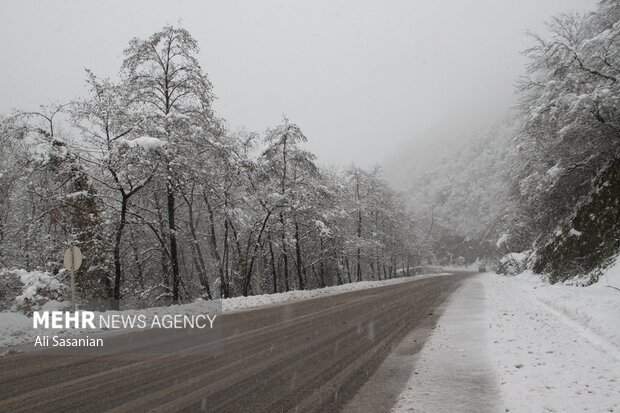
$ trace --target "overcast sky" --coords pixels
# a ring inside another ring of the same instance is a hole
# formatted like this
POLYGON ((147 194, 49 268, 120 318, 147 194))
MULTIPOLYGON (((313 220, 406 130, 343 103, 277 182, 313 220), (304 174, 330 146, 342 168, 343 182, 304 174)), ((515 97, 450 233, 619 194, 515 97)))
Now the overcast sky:
POLYGON ((380 162, 403 141, 424 139, 426 131, 440 124, 461 122, 469 116, 494 116, 498 109, 509 105, 515 78, 523 71, 524 58, 518 53, 528 45, 525 30, 543 31, 543 21, 558 12, 591 9, 595 0, 483 0, 336 1, 330 0, 285 1, 257 0, 239 1, 99 1, 1 0, 0 5, 0 113, 15 108, 29 109, 53 101, 66 101, 84 94, 84 67, 101 76, 115 76, 122 60, 122 52, 131 37, 147 37, 167 23, 181 22, 199 42, 201 63, 214 85, 217 111, 235 128, 243 126, 260 132, 280 121, 283 113, 302 127, 309 139, 309 147, 323 163, 371 165, 380 162))

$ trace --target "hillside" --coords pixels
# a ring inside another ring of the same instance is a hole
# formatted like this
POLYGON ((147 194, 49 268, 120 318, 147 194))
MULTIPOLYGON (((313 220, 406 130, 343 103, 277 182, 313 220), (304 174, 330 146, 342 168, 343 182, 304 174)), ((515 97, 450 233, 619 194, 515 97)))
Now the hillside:
POLYGON ((470 261, 494 254, 494 245, 504 229, 507 216, 514 207, 511 188, 510 168, 516 153, 515 134, 519 124, 513 113, 501 120, 479 129, 465 133, 460 145, 444 146, 435 153, 425 158, 427 165, 420 165, 415 158, 398 163, 405 172, 391 179, 397 184, 399 180, 407 183, 402 187, 407 196, 407 204, 416 219, 421 234, 432 240, 441 260, 449 255, 466 256, 470 261))
MULTIPOLYGON (((620 164, 618 64, 620 5, 613 1, 601 1, 596 12, 586 15, 574 14, 557 16, 549 22, 549 38, 532 35, 532 46, 525 51, 530 63, 515 89, 518 105, 510 115, 472 133, 465 128, 444 143, 457 143, 441 147, 441 141, 425 154, 415 153, 408 162, 404 153, 397 162, 403 172, 394 182, 405 185, 409 206, 416 220, 419 233, 431 243, 434 254, 439 260, 452 262, 454 257, 464 257, 460 261, 472 262, 479 258, 499 257, 509 252, 524 252, 528 265, 538 272, 549 274, 551 283, 590 273, 613 258, 620 248, 620 197, 618 193, 620 164)), ((586 282, 594 282, 598 278, 595 272, 586 282)))

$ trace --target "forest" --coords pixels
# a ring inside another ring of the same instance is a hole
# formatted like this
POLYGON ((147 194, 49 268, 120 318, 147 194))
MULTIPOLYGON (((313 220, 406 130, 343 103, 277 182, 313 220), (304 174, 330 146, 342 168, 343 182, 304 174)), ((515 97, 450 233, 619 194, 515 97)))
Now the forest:
MULTIPOLYGON (((184 28, 168 26, 146 39, 133 39, 126 48, 118 82, 98 77, 87 69, 88 95, 75 101, 48 105, 32 111, 17 111, 0 119, 0 267, 42 271, 66 283, 68 275, 62 266, 62 253, 70 244, 80 247, 85 261, 77 275, 78 296, 83 299, 168 301, 175 302, 306 289, 372 279, 388 279, 399 273, 409 275, 422 261, 402 197, 384 182, 379 168, 365 169, 353 165, 344 169, 318 167, 314 155, 303 148, 307 139, 300 127, 287 118, 264 133, 233 131, 213 111, 214 89, 197 58, 198 44, 184 28)), ((5 270, 5 283, 10 285, 11 271, 5 270)))

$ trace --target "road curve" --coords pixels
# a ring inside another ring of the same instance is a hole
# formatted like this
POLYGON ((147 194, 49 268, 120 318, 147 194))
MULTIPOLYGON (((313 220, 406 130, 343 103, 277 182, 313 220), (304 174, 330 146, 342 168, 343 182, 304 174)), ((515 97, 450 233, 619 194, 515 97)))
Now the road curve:
POLYGON ((78 350, 70 356, 48 351, 25 353, 0 359, 0 412, 97 412, 101 411, 130 412, 154 411, 159 412, 189 411, 228 412, 328 412, 340 410, 377 368, 381 362, 406 334, 432 316, 433 311, 461 284, 467 274, 410 280, 402 283, 243 312, 218 316, 213 330, 155 330, 105 337, 104 349, 81 354, 78 350))

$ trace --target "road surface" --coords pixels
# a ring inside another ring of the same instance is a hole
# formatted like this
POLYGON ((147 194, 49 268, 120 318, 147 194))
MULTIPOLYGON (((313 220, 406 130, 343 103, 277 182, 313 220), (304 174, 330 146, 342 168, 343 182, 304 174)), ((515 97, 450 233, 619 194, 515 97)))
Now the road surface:
POLYGON ((213 330, 155 330, 105 337, 104 349, 76 351, 70 356, 49 350, 24 353, 0 359, 0 412, 93 412, 192 411, 225 412, 328 412, 341 410, 373 373, 389 353, 407 333, 437 317, 433 312, 467 278, 466 274, 423 279, 292 303, 243 312, 218 316, 213 330))

